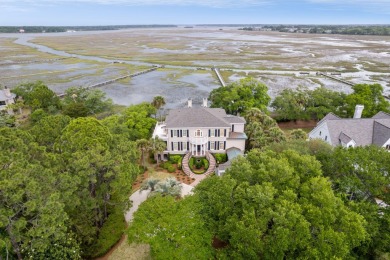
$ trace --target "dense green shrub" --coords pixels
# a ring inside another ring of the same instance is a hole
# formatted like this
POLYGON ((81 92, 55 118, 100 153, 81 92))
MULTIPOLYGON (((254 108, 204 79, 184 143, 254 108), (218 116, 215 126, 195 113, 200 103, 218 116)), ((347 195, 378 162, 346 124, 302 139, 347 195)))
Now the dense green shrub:
POLYGON ((204 158, 197 158, 191 157, 191 159, 189 161, 189 166, 191 170, 195 173, 200 174, 204 173, 208 168, 209 167, 209 163, 207 159, 203 157, 204 158), (203 170, 199 170, 200 169, 201 169, 203 170), (202 168, 203 166, 203 169, 202 168))
POLYGON ((164 162, 161 166, 162 168, 167 169, 169 169, 167 168, 173 165, 168 161, 164 162))
POLYGON ((177 164, 178 169, 181 170, 182 168, 182 161, 183 157, 180 157, 180 158, 177 164))
POLYGON ((194 159, 192 156, 189 161, 189 165, 190 169, 193 169, 194 167, 194 159))
POLYGON ((174 172, 175 172, 176 168, 172 165, 170 165, 167 167, 167 171, 171 173, 174 172))
POLYGON ((207 170, 209 166, 209 161, 205 158, 202 159, 202 163, 203 165, 205 170, 207 170))
POLYGON ((217 153, 218 154, 214 154, 214 156, 215 158, 218 163, 222 163, 227 162, 228 158, 227 159, 227 154, 217 153))
POLYGON ((84 258, 95 258, 103 255, 106 253, 121 239, 123 232, 126 228, 126 222, 124 218, 123 212, 121 210, 117 210, 117 211, 111 214, 107 219, 100 231, 98 239, 94 245, 90 247, 88 251, 84 252, 85 253, 84 258))
POLYGON ((169 155, 169 162, 173 164, 177 164, 182 157, 181 155, 169 155))

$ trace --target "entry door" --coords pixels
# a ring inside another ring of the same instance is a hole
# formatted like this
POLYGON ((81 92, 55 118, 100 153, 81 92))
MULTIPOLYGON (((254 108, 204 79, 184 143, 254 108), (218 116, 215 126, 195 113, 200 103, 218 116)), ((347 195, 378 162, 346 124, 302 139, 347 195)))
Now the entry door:
POLYGON ((197 152, 201 152, 201 145, 197 145, 197 152))

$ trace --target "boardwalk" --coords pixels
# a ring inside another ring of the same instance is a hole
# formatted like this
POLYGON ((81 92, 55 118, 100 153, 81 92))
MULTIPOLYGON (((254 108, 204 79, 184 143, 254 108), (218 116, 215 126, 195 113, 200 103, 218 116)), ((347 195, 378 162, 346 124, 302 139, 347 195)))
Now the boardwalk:
POLYGON ((325 73, 319 72, 316 74, 323 76, 324 76, 337 81, 348 85, 353 86, 356 84, 336 77, 325 73))
POLYGON ((218 68, 213 67, 212 69, 216 74, 218 78, 219 81, 223 87, 226 87, 226 84, 223 79, 222 76, 221 76, 218 68))
MULTIPOLYGON (((154 71, 162 67, 153 67, 153 68, 146 70, 123 76, 110 80, 94 84, 86 87, 88 89, 100 87, 110 84, 111 84, 120 80, 128 78, 131 78, 144 74, 154 71)), ((56 95, 59 97, 63 97, 67 94, 64 93, 56 95)))

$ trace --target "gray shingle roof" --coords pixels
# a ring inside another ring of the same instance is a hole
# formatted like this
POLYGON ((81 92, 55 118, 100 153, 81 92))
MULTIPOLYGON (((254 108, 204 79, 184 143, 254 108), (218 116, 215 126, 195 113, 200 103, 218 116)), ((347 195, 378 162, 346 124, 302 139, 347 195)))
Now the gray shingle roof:
POLYGON ((352 141, 352 138, 351 138, 347 135, 342 132, 341 132, 339 136, 339 139, 342 143, 347 144, 351 141, 352 141))
POLYGON ((381 111, 382 112, 379 112, 371 118, 375 119, 390 119, 390 114, 386 113, 381 111))
POLYGON ((382 119, 377 119, 379 120, 375 120, 373 130, 374 134, 373 135, 373 144, 375 144, 379 146, 383 146, 388 139, 389 141, 390 135, 390 120, 382 119))
POLYGON ((364 146, 374 144, 381 146, 390 138, 390 115, 383 113, 379 113, 372 118, 346 119, 337 118, 336 119, 334 115, 330 115, 325 122, 328 128, 332 144, 335 145, 340 144, 340 140, 345 144, 352 140, 355 141, 357 146, 364 146))
MULTIPOLYGON (((232 119, 236 116, 228 116, 225 111, 225 110, 218 108, 192 107, 194 108, 185 108, 175 109, 171 110, 166 118, 166 128, 191 127, 230 127, 230 121, 226 120, 227 117, 232 119)), ((233 120, 239 121, 244 119, 237 117, 233 120)))
POLYGON ((15 98, 16 95, 12 93, 11 94, 10 98, 8 95, 7 97, 4 91, 0 89, 0 101, 3 101, 15 98))
POLYGON ((229 137, 227 138, 232 139, 247 139, 247 137, 245 133, 234 132, 230 132, 229 137))
POLYGON ((316 124, 319 125, 323 122, 327 120, 330 120, 339 119, 341 118, 337 116, 331 112, 329 113, 321 120, 316 124))

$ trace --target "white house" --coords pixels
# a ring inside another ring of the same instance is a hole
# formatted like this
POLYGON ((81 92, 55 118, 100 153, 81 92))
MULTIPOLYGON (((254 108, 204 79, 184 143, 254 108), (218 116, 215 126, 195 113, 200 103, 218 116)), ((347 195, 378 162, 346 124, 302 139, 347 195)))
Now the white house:
POLYGON ((371 118, 361 118, 361 114, 364 107, 358 105, 356 108, 354 118, 341 118, 331 113, 325 116, 309 134, 309 138, 312 139, 316 138, 321 139, 333 146, 353 147, 371 145, 373 144, 390 150, 390 115, 381 111, 371 118))
POLYGON ((170 110, 164 122, 157 124, 152 137, 157 136, 167 143, 167 149, 163 154, 186 154, 190 152, 192 156, 199 157, 205 156, 206 152, 215 153, 230 153, 234 154, 238 153, 243 154, 245 149, 245 142, 247 138, 244 129, 246 121, 242 117, 226 114, 225 109, 207 107, 207 99, 203 99, 203 107, 193 107, 191 99, 188 102, 188 107, 170 110))
POLYGON ((4 110, 5 109, 7 105, 11 104, 15 104, 14 103, 15 94, 12 94, 8 88, 6 87, 2 90, 0 90, 0 110, 4 110))

